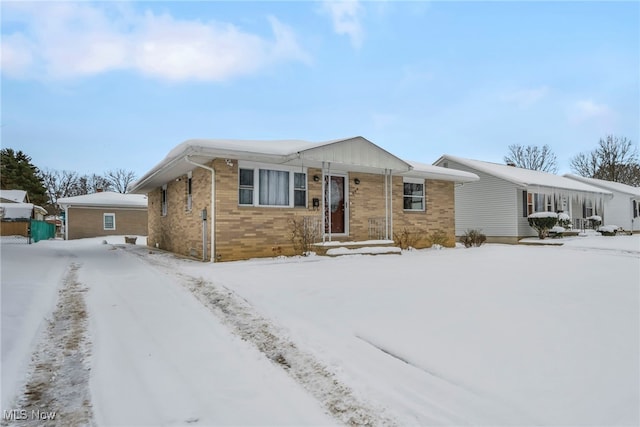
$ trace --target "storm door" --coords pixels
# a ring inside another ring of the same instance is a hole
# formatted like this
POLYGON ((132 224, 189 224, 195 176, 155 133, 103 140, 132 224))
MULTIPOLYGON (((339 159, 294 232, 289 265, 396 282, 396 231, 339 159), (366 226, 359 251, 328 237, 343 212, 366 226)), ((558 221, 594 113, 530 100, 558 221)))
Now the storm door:
POLYGON ((338 234, 345 233, 345 176, 325 176, 325 232, 327 233, 338 234))

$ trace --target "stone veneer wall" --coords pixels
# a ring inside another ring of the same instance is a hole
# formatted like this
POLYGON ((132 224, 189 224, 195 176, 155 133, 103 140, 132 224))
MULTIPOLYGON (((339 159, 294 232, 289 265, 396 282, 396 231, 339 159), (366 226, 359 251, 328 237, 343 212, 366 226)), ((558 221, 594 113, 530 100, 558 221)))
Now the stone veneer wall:
MULTIPOLYGON (((307 216, 320 218, 321 210, 312 208, 312 198, 322 199, 322 180, 313 181, 314 175, 323 176, 320 169, 308 168, 307 173, 307 208, 287 208, 238 206, 238 166, 236 161, 230 166, 220 158, 212 163, 216 171, 216 259, 222 261, 295 254, 290 239, 291 228, 290 219, 307 216)), ((197 167, 193 172, 193 208, 191 212, 186 212, 186 176, 168 183, 168 215, 161 217, 161 192, 159 188, 149 193, 149 229, 148 244, 183 255, 202 258, 202 223, 200 217, 201 210, 206 207, 210 217, 210 172, 197 167)), ((405 229, 419 232, 424 237, 437 230, 445 231, 450 246, 455 244, 454 188, 451 182, 426 180, 426 202, 427 208, 425 212, 403 212, 403 177, 393 177, 393 208, 394 230, 397 234, 405 229)), ((347 178, 349 206, 349 236, 334 236, 334 240, 369 240, 369 218, 385 216, 384 176, 375 174, 350 173, 347 178), (354 184, 355 177, 361 181, 359 185, 354 184)), ((415 246, 424 247, 431 243, 424 238, 415 246)), ((208 228, 206 240, 210 240, 210 232, 208 228)), ((210 257, 210 241, 207 251, 210 257)))

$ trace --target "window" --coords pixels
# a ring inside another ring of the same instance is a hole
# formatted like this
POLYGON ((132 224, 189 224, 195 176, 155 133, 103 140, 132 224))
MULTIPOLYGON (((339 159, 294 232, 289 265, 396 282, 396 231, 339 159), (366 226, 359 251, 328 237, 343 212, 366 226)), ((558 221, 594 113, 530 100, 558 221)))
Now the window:
POLYGON ((638 218, 636 217, 640 216, 640 205, 637 200, 633 200, 633 206, 632 204, 633 212, 633 218, 638 218))
POLYGON ((294 207, 306 207, 306 184, 307 180, 306 177, 306 173, 299 173, 295 172, 294 175, 294 207))
POLYGON ((252 206, 297 207, 306 207, 307 201, 307 172, 297 172, 283 168, 275 169, 265 168, 258 164, 250 162, 241 162, 239 172, 239 186, 238 201, 239 205, 252 206))
POLYGON ((526 209, 524 212, 523 216, 527 216, 532 214, 535 212, 550 212, 554 211, 554 200, 552 196, 539 193, 529 193, 523 190, 523 198, 526 194, 526 209))
POLYGON ((596 214, 595 213, 593 205, 593 200, 588 199, 584 201, 583 210, 584 218, 587 218, 592 216, 596 214))
POLYGON ((186 210, 190 212, 192 209, 192 172, 189 172, 187 176, 187 182, 186 180, 187 190, 187 199, 186 210))
POLYGON ((403 204, 404 210, 417 211, 425 211, 425 206, 424 202, 425 198, 424 187, 424 180, 414 180, 406 178, 404 180, 404 185, 403 204))
POLYGON ((115 213, 104 213, 103 216, 103 229, 106 230, 114 230, 116 229, 115 218, 115 213))
POLYGON ((167 206, 168 202, 167 201, 167 186, 166 184, 162 186, 161 195, 161 214, 162 216, 166 216, 168 211, 167 206))
POLYGON ((253 205, 254 179, 254 169, 239 169, 239 205, 253 205))
POLYGON ((260 169, 259 172, 259 204, 265 206, 289 206, 289 172, 276 170, 260 169))

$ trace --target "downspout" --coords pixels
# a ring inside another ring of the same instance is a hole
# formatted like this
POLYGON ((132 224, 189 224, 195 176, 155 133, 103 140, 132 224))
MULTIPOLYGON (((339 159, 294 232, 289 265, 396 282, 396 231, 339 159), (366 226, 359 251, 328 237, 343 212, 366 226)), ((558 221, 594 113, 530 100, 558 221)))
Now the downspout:
POLYGON ((214 263, 216 258, 215 241, 215 170, 211 167, 193 161, 186 155, 185 159, 188 163, 207 170, 211 172, 211 206, 210 221, 211 235, 210 239, 211 245, 211 250, 210 261, 214 263))
POLYGON ((69 205, 65 205, 65 240, 68 240, 69 218, 68 209, 69 205))

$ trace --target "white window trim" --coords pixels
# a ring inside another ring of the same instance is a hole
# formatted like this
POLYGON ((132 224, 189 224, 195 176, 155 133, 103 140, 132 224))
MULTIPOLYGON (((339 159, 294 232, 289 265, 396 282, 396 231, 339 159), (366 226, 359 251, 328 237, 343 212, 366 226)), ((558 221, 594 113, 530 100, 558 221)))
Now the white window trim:
MULTIPOLYGON (((253 197, 253 204, 240 204, 238 199, 238 206, 248 207, 275 208, 304 208, 301 206, 295 207, 294 173, 304 173, 308 182, 308 174, 307 168, 303 168, 292 166, 285 166, 273 164, 247 161, 238 161, 238 169, 252 169, 254 174, 253 197), (289 205, 260 205, 259 200, 260 188, 259 175, 259 169, 289 172, 289 205)), ((305 209, 308 201, 308 183, 306 181, 305 192, 305 209)), ((239 194, 240 184, 240 174, 238 171, 237 193, 239 194)))
POLYGON ((115 231, 116 229, 116 217, 115 213, 103 213, 103 230, 108 231, 115 231), (113 219, 113 228, 107 228, 106 225, 106 221, 105 221, 107 216, 111 216, 113 219))
POLYGON ((407 212, 426 212, 426 184, 424 179, 419 178, 403 177, 403 191, 402 195, 403 199, 403 210, 407 212), (404 201, 405 197, 404 190, 404 183, 417 184, 422 184, 422 209, 404 209, 404 201))

